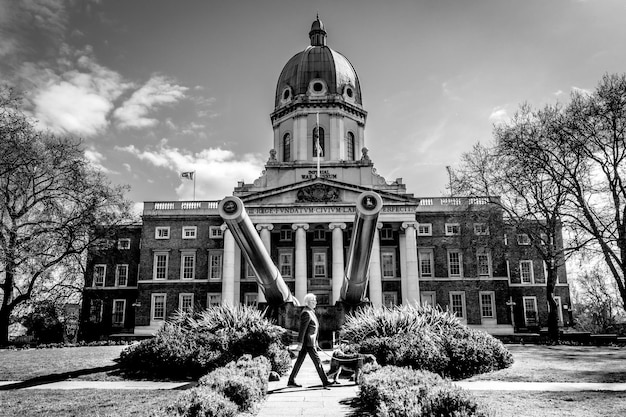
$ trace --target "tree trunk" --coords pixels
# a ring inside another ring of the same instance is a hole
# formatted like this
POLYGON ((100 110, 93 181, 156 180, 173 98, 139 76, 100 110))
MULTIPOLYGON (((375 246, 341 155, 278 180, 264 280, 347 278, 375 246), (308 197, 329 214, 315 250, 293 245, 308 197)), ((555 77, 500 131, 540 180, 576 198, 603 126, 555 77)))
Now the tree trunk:
POLYGON ((560 339, 558 319, 558 306, 554 297, 554 292, 557 275, 555 268, 548 268, 547 287, 548 315, 548 335, 551 342, 558 345, 560 339))
POLYGON ((10 315, 8 312, 2 311, 0 313, 0 347, 5 346, 7 346, 9 341, 8 339, 9 319, 10 315))

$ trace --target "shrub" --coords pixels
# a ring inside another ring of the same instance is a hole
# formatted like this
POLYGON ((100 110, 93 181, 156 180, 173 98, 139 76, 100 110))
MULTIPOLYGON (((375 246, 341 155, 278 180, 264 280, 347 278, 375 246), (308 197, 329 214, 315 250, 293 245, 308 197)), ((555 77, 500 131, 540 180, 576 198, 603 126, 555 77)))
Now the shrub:
POLYGON ((467 417, 471 416, 480 417, 484 415, 473 397, 467 392, 453 385, 448 381, 433 373, 392 366, 388 366, 365 376, 360 387, 359 398, 368 408, 368 410, 378 416, 389 417, 419 417, 434 416, 467 417))
POLYGON ((512 364, 512 357, 501 342, 484 332, 471 329, 461 324, 455 316, 448 312, 428 306, 405 305, 392 308, 381 308, 367 307, 347 316, 346 321, 342 329, 342 338, 359 345, 359 352, 374 354, 381 365, 407 366, 416 369, 426 370, 457 379, 508 367, 512 364))
MULTIPOLYGON (((165 410, 165 416, 170 417, 233 417, 237 415, 237 406, 221 394, 212 390, 201 387, 196 387, 184 392, 171 404, 165 410)), ((155 416, 159 416, 158 411, 155 416)))
POLYGON ((443 345, 449 359, 449 363, 445 372, 446 376, 455 379, 460 379, 469 377, 476 374, 483 373, 505 368, 513 363, 512 354, 505 348, 501 342, 484 332, 466 328, 459 328, 444 335, 443 345))
POLYGON ((204 388, 213 390, 220 393, 237 405, 240 411, 249 411, 254 405, 262 400, 267 392, 268 381, 270 369, 269 361, 265 358, 259 357, 252 359, 250 355, 246 355, 236 362, 232 362, 224 367, 216 369, 203 377, 199 380, 199 385, 204 388))
POLYGON ((288 371, 290 363, 287 348, 281 342, 285 330, 271 323, 263 317, 261 312, 253 308, 244 306, 236 307, 218 306, 194 313, 179 312, 162 326, 153 339, 143 341, 122 352, 120 359, 121 370, 131 373, 136 373, 156 377, 189 377, 196 378, 230 362, 246 354, 257 356, 262 355, 268 357, 274 371, 283 374, 288 371))

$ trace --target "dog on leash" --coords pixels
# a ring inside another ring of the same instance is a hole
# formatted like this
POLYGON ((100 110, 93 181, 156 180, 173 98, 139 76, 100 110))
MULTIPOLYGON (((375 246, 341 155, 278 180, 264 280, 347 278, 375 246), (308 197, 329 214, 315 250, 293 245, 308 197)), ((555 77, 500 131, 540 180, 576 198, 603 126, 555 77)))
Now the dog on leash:
POLYGON ((343 352, 342 350, 338 349, 333 352, 330 363, 330 369, 326 376, 329 380, 333 377, 333 382, 336 382, 338 375, 343 371, 345 371, 352 374, 356 384, 360 384, 362 376, 362 368, 364 364, 372 364, 377 363, 375 356, 370 354, 361 354, 357 353, 349 354, 343 352))

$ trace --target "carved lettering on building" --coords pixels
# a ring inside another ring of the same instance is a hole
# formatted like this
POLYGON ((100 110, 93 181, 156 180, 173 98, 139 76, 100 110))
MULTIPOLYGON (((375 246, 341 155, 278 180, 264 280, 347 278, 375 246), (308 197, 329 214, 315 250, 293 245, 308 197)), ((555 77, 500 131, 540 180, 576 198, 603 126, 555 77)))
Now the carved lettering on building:
MULTIPOLYGON (((328 170, 320 170, 320 178, 333 179, 337 179, 337 175, 336 173, 332 173, 328 170)), ((317 170, 310 170, 309 169, 308 174, 302 174, 301 176, 303 180, 308 179, 313 179, 317 177, 317 170)))

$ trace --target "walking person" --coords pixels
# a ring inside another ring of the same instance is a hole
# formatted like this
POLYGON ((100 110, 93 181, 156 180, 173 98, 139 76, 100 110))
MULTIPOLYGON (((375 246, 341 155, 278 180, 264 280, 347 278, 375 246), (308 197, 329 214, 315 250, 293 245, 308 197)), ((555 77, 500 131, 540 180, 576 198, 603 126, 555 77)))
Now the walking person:
POLYGON ((317 351, 319 347, 318 342, 319 322, 314 311, 317 304, 317 300, 314 294, 309 293, 305 295, 303 301, 305 306, 300 316, 300 326, 298 338, 298 348, 299 352, 288 381, 288 386, 293 387, 301 387, 301 385, 296 383, 295 379, 308 352, 324 387, 335 384, 337 382, 330 382, 327 377, 324 371, 317 351))

